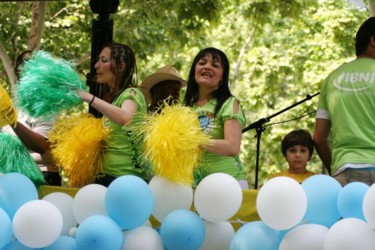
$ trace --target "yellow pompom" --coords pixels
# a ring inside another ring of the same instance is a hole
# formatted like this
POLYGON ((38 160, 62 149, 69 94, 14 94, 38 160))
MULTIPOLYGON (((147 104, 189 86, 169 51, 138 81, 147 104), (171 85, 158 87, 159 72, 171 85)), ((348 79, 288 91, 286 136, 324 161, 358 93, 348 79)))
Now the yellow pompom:
POLYGON ((0 84, 0 127, 7 125, 12 125, 16 123, 17 121, 17 113, 14 107, 10 97, 3 87, 0 84))
POLYGON ((144 122, 137 127, 140 133, 144 134, 143 148, 145 158, 152 164, 152 170, 154 174, 160 176, 177 183, 192 185, 194 178, 193 173, 199 162, 202 152, 199 145, 208 143, 209 137, 202 132, 195 112, 191 108, 182 106, 178 104, 171 106, 166 104, 160 114, 156 114, 149 117, 147 122, 144 122))
POLYGON ((103 148, 104 140, 109 136, 109 130, 103 126, 103 119, 99 119, 90 114, 73 115, 67 119, 60 119, 54 126, 54 127, 49 134, 49 139, 51 142, 51 149, 52 155, 57 164, 63 168, 64 172, 68 179, 71 186, 80 187, 92 183, 101 171, 102 170, 103 148))

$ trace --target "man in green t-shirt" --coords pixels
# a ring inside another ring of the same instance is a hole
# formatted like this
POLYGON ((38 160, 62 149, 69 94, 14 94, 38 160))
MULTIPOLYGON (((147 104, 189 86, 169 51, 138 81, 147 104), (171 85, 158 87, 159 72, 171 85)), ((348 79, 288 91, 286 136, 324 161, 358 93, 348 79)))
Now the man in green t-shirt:
POLYGON ((375 183, 375 59, 375 17, 369 17, 361 26, 357 32, 355 46, 357 58, 351 62, 345 63, 332 72, 324 81, 321 88, 320 97, 316 118, 314 137, 315 145, 317 152, 328 172, 343 185, 356 181, 365 183, 369 185, 375 183))

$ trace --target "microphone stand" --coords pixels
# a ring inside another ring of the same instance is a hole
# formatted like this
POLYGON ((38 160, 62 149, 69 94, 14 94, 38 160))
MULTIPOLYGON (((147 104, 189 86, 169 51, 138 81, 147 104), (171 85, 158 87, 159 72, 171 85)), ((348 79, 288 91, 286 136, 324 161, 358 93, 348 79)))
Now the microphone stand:
POLYGON ((311 99, 315 96, 319 94, 320 92, 317 93, 312 95, 307 94, 305 99, 302 100, 284 109, 283 109, 276 113, 270 116, 263 118, 262 118, 255 122, 251 124, 247 127, 242 130, 242 133, 246 132, 251 129, 255 129, 256 133, 257 142, 256 147, 256 162, 255 183, 255 189, 258 189, 258 181, 259 165, 260 145, 261 138, 262 132, 266 129, 262 126, 267 122, 268 122, 274 117, 306 101, 311 99))

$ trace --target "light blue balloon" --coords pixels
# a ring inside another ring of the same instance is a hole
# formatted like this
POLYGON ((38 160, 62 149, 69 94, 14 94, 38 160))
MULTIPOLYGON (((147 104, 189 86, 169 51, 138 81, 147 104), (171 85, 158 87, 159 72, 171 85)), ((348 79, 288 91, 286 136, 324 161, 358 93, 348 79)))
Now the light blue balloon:
POLYGON ((340 213, 343 218, 357 218, 366 221, 363 212, 363 200, 365 195, 369 188, 367 184, 360 182, 353 182, 344 186, 340 192, 338 196, 337 206, 340 213))
POLYGON ((28 247, 22 244, 17 240, 14 240, 9 243, 3 248, 0 250, 36 250, 38 249, 28 247))
POLYGON ((279 243, 279 231, 271 228, 261 221, 253 221, 241 227, 235 234, 230 244, 230 250, 274 250, 278 249, 279 243))
POLYGON ((12 222, 11 221, 8 215, 4 210, 0 208, 0 249, 2 249, 5 245, 11 241, 13 234, 12 222))
POLYGON ((95 215, 87 218, 80 224, 77 230, 76 235, 76 245, 77 249, 82 250, 107 250, 111 249, 115 250, 117 249, 121 249, 123 242, 123 236, 122 232, 120 228, 113 220, 108 217, 101 215, 95 215))
POLYGON ((149 219, 154 207, 154 198, 151 190, 146 182, 142 179, 133 175, 125 175, 115 179, 108 187, 105 197, 105 206, 109 217, 113 219, 122 229, 130 230, 142 225, 149 219))
POLYGON ((160 234, 162 241, 165 246, 165 249, 172 250, 194 250, 198 249, 203 244, 205 237, 205 227, 204 223, 200 217, 192 211, 184 209, 178 209, 169 213, 164 219, 161 225, 160 230, 160 234))
POLYGON ((42 249, 45 250, 77 250, 75 238, 67 236, 60 236, 59 238, 50 245, 42 249))
POLYGON ((18 173, 8 173, 0 176, 0 207, 3 208, 12 221, 15 213, 18 209, 20 207, 24 204, 30 201, 38 199, 38 193, 36 188, 33 182, 29 178, 22 174, 18 173))
POLYGON ((338 210, 337 203, 338 196, 342 188, 339 182, 332 177, 327 175, 319 174, 318 175, 314 175, 308 178, 301 184, 306 193, 307 201, 307 208, 303 220, 305 223, 314 224, 318 224, 330 227, 341 218, 341 216, 338 210))

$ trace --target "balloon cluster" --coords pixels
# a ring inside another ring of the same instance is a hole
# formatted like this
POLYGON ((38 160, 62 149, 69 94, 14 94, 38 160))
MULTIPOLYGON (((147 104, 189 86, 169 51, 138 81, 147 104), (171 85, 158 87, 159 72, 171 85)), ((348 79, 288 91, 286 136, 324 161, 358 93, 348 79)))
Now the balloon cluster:
POLYGON ((313 175, 300 184, 291 178, 285 177, 274 178, 265 183, 258 193, 256 206, 261 221, 250 222, 239 229, 231 241, 230 250, 250 250, 254 249, 271 250, 277 249, 282 250, 295 249, 328 250, 357 249, 375 249, 375 185, 370 186, 359 182, 354 182, 343 187, 332 177, 325 175, 313 175))
POLYGON ((96 184, 89 184, 79 189, 74 197, 62 192, 53 192, 38 200, 38 191, 30 179, 20 173, 8 173, 0 176, 0 249, 43 249, 47 250, 60 249, 69 250, 78 249, 82 250, 119 249, 147 249, 151 250, 176 249, 228 249, 235 232, 228 219, 234 215, 240 207, 242 202, 242 191, 240 186, 234 178, 225 174, 213 174, 208 176, 199 183, 194 194, 191 187, 172 182, 163 177, 155 176, 148 184, 138 177, 131 175, 125 175, 116 179, 107 187, 96 184), (155 229, 151 227, 150 218, 154 217, 160 223, 160 227, 155 229))
POLYGON ((348 249, 375 249, 375 185, 370 187, 362 183, 355 182, 342 187, 334 178, 324 175, 316 175, 307 179, 301 184, 287 177, 279 177, 269 180, 259 191, 256 205, 260 220, 246 223, 236 232, 229 220, 240 208, 242 201, 242 191, 239 184, 233 177, 221 173, 209 175, 200 182, 194 193, 190 186, 184 186, 156 175, 148 184, 138 177, 130 175, 117 178, 108 188, 97 184, 90 184, 80 188, 74 197, 62 192, 51 193, 39 200, 36 187, 29 178, 19 173, 8 173, 0 176, 0 249, 62 249, 67 250, 84 249, 153 249, 157 250, 170 249, 216 249, 245 250, 260 249, 264 250, 311 249, 335 250, 348 249), (152 228, 151 221, 152 217, 159 222, 160 227, 152 228))

